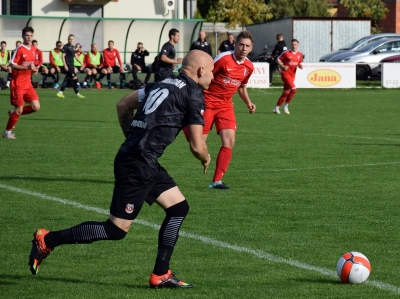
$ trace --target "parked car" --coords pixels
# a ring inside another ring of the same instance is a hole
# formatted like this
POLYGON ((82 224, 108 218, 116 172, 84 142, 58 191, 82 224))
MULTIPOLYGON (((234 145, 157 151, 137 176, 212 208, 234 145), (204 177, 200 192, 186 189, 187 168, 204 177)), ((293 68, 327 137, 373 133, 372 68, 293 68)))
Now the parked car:
POLYGON ((400 37, 400 34, 390 33, 381 33, 379 34, 375 34, 367 36, 364 37, 358 40, 352 42, 342 47, 338 50, 331 52, 322 56, 319 61, 322 62, 329 62, 333 59, 338 55, 348 51, 354 51, 370 43, 384 38, 388 39, 389 38, 395 38, 400 37))
POLYGON ((400 54, 397 55, 391 56, 390 56, 381 60, 377 69, 377 72, 378 76, 381 76, 382 72, 382 63, 400 63, 400 54))
POLYGON ((355 51, 346 52, 340 55, 335 56, 332 62, 337 62, 356 63, 356 75, 357 79, 361 80, 365 80, 370 76, 377 76, 377 69, 380 61, 383 59, 398 53, 400 54, 400 37, 395 39, 380 39, 374 42, 368 44, 360 48, 355 51))

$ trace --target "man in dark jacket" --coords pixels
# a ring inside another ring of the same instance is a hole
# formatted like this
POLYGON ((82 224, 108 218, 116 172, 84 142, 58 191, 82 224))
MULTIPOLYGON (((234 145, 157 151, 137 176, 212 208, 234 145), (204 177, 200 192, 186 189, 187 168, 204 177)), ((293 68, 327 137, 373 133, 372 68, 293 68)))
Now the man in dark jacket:
POLYGON ((150 78, 152 72, 151 69, 146 66, 145 60, 145 56, 149 56, 149 52, 143 47, 143 43, 139 42, 137 45, 137 49, 133 52, 131 56, 132 74, 133 78, 137 81, 139 80, 137 76, 138 71, 141 71, 142 73, 146 73, 144 84, 147 84, 150 78))
POLYGON ((276 63, 276 59, 285 51, 288 49, 285 42, 283 38, 283 34, 279 33, 276 36, 276 40, 277 38, 278 42, 275 46, 271 54, 271 55, 274 59, 274 62, 270 63, 269 65, 270 85, 272 85, 272 80, 273 74, 276 70, 278 66, 276 63))
POLYGON ((206 33, 202 31, 202 32, 199 33, 199 38, 191 44, 190 51, 195 49, 203 51, 207 53, 211 56, 212 56, 212 51, 210 43, 206 40, 206 33))

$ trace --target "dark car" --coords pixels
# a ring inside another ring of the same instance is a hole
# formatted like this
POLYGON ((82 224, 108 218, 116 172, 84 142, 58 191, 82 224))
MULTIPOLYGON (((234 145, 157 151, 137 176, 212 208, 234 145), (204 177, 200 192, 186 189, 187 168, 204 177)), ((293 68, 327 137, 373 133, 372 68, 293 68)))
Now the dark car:
POLYGON ((391 56, 381 60, 379 66, 378 65, 377 72, 378 76, 381 76, 382 68, 382 63, 400 63, 400 54, 392 56, 391 56))

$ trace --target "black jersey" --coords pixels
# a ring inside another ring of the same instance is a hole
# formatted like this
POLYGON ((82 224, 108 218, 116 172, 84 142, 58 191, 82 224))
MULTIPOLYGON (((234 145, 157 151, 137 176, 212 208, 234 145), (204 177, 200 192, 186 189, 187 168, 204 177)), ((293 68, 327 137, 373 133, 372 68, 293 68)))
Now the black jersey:
POLYGON ((193 42, 190 48, 190 51, 195 49, 203 51, 207 53, 211 56, 212 56, 212 51, 210 43, 207 40, 201 41, 200 37, 199 39, 193 42))
POLYGON ((65 61, 67 65, 71 65, 72 66, 74 65, 75 51, 75 46, 71 44, 65 44, 62 49, 62 51, 65 55, 65 61))
POLYGON ((219 50, 221 53, 224 52, 229 51, 233 51, 235 48, 235 42, 232 43, 232 44, 228 41, 230 40, 227 40, 223 41, 220 45, 219 50))
MULTIPOLYGON (((169 42, 166 42, 163 46, 160 53, 160 57, 165 54, 168 58, 172 59, 175 59, 176 55, 175 49, 173 45, 169 42)), ((158 66, 158 70, 162 73, 166 71, 172 71, 173 67, 173 64, 164 62, 160 58, 159 62, 158 66)))
POLYGON ((149 56, 149 52, 146 50, 139 52, 139 50, 136 50, 136 51, 132 53, 131 58, 131 65, 136 64, 143 68, 144 67, 146 67, 145 58, 145 56, 149 56))
POLYGON ((284 51, 288 50, 287 46, 286 45, 285 41, 278 41, 278 42, 275 46, 272 52, 272 55, 275 57, 277 57, 281 55, 284 51))
POLYGON ((157 166, 157 160, 163 153, 165 148, 174 141, 176 137, 183 127, 192 124, 199 124, 204 125, 203 117, 204 107, 204 101, 203 92, 199 85, 186 75, 182 73, 177 76, 167 78, 162 81, 146 86, 146 94, 144 99, 139 105, 130 127, 127 138, 120 148, 120 152, 138 154, 152 167, 157 166))

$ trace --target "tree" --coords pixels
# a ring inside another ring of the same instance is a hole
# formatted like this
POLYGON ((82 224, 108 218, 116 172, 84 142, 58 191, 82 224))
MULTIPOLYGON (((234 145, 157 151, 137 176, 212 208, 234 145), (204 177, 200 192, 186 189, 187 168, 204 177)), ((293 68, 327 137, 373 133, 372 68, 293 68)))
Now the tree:
POLYGON ((274 19, 279 19, 285 17, 326 17, 330 16, 328 11, 329 7, 326 0, 269 0, 268 3, 274 19))
POLYGON ((372 24, 372 33, 377 33, 383 31, 379 26, 378 21, 386 19, 386 14, 389 10, 386 6, 386 4, 379 0, 342 0, 341 3, 346 9, 348 13, 349 17, 362 17, 371 18, 372 24))
POLYGON ((265 4, 264 0, 217 0, 211 8, 207 15, 206 20, 210 22, 227 22, 227 28, 233 28, 238 25, 242 27, 246 25, 252 24, 255 22, 261 22, 272 18, 272 15, 269 11, 269 7, 265 4))

